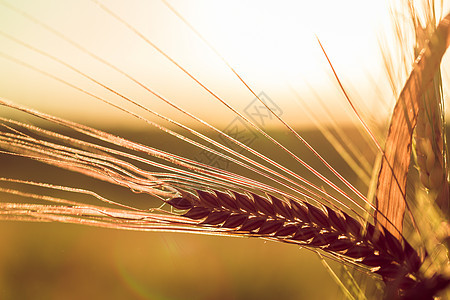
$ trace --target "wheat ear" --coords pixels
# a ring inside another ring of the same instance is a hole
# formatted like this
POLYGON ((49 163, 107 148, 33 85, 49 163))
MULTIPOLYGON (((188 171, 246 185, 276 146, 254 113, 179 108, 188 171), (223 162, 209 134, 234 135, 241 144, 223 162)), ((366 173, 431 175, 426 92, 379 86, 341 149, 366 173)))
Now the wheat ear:
POLYGON ((404 239, 399 240, 383 227, 379 230, 371 224, 364 229, 360 222, 344 212, 334 210, 327 206, 321 209, 306 202, 299 202, 288 199, 283 200, 271 195, 264 197, 253 193, 245 194, 237 192, 202 191, 197 189, 194 194, 180 190, 181 196, 170 199, 166 202, 177 209, 185 211, 182 215, 197 221, 199 226, 213 226, 226 232, 249 236, 270 238, 276 240, 321 250, 351 263, 364 267, 368 267, 371 272, 381 275, 391 291, 400 297, 405 297, 418 289, 424 291, 424 295, 433 295, 450 281, 441 277, 437 277, 430 279, 421 278, 419 271, 423 261, 409 243, 404 239))

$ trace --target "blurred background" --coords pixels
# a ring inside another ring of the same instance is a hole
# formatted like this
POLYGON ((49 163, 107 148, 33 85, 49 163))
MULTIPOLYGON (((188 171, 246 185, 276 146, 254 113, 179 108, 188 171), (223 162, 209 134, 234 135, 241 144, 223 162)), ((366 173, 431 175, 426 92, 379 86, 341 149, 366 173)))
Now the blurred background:
MULTIPOLYGON (((349 134, 350 139, 372 165, 375 158, 375 146, 360 132, 361 127, 338 86, 317 41, 321 41, 353 102, 382 144, 395 100, 384 66, 383 54, 389 56, 395 66, 400 66, 392 29, 390 6, 400 7, 400 2, 386 1, 292 1, 276 4, 271 1, 155 1, 134 0, 101 2, 228 103, 266 130, 326 176, 318 161, 273 117, 255 104, 255 98, 214 51, 210 49, 170 7, 182 16, 280 116, 299 131, 336 169, 366 195, 368 188, 319 132, 317 126, 337 125, 349 134)), ((12 222, 0 222, 0 232, 4 246, 0 248, 0 299, 274 299, 335 299, 339 289, 313 252, 293 246, 253 239, 224 238, 181 234, 133 232, 103 229, 67 224, 12 222)), ((131 104, 85 77, 86 75, 162 115, 194 128, 215 139, 219 137, 100 61, 95 56, 119 68, 160 95, 225 132, 236 122, 236 115, 198 85, 153 47, 92 1, 18 1, 0 1, 0 97, 53 115, 107 131, 150 146, 200 160, 200 150, 187 147, 178 140, 168 137, 148 124, 82 92, 87 91, 154 122, 188 135, 173 124, 131 104)), ((94 191, 110 199, 144 207, 156 207, 146 195, 25 159, 0 154, 0 176, 78 187, 94 191)), ((249 131, 247 143, 303 175, 305 171, 289 162, 286 156, 260 136, 249 131)), ((2 107, 0 116, 63 132, 65 130, 26 114, 2 107)), ((448 87, 449 54, 444 57, 442 75, 448 87)), ((7 194, 0 194, 4 202, 25 201, 7 194)), ((397 89, 403 85, 406 73, 400 68, 397 89)))
MULTIPOLYGON (((388 118, 395 99, 386 76, 382 49, 396 67, 402 68, 395 47, 390 6, 407 21, 408 16, 402 1, 347 1, 340 3, 325 1, 315 4, 302 1, 288 1, 282 5, 264 1, 197 1, 176 1, 166 2, 185 20, 226 60, 257 93, 264 92, 283 110, 283 117, 294 126, 307 126, 311 124, 311 114, 301 108, 307 106, 317 111, 322 123, 329 119, 316 99, 319 95, 336 121, 350 123, 355 122, 355 115, 351 113, 317 41, 321 41, 352 100, 369 123, 383 123, 388 118)), ((48 0, 40 2, 22 0, 11 2, 5 0, 0 8, 1 48, 0 63, 2 96, 52 114, 97 126, 134 128, 147 125, 132 118, 124 118, 125 114, 65 84, 38 72, 43 71, 130 109, 120 97, 106 90, 54 59, 60 60, 131 98, 165 115, 195 126, 195 122, 181 115, 129 79, 89 55, 87 51, 120 69, 146 85, 154 91, 200 117, 217 125, 226 126, 234 115, 154 48, 93 1, 56 1, 48 0)), ((241 111, 255 98, 216 54, 162 1, 144 1, 134 0, 130 2, 108 1, 104 3, 110 10, 139 31, 149 41, 180 64, 215 93, 241 111)), ((398 78, 398 87, 402 85, 405 78, 398 78)), ((405 43, 410 42, 411 36, 404 36, 405 43)))

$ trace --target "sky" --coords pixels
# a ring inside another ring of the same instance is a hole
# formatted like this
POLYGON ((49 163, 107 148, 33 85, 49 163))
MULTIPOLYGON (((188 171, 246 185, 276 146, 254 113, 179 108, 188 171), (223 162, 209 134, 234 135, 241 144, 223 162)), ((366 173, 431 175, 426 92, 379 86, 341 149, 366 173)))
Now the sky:
MULTIPOLYGON (((167 2, 179 15, 161 1, 101 1, 103 5, 121 19, 115 18, 94 1, 19 0, 0 2, 0 96, 51 114, 92 125, 107 126, 140 126, 143 122, 86 94, 90 93, 157 122, 159 118, 131 105, 102 85, 159 113, 185 124, 195 122, 137 84, 133 79, 172 103, 209 122, 226 126, 236 115, 173 63, 177 63, 221 99, 243 114, 253 105, 255 97, 231 70, 232 67, 256 94, 262 93, 287 121, 296 126, 306 126, 314 120, 327 121, 330 117, 340 122, 355 122, 355 118, 337 85, 318 42, 322 43, 352 100, 369 123, 388 119, 395 100, 387 79, 381 55, 381 46, 389 44, 392 33, 390 6, 392 1, 249 1, 181 1, 172 0, 167 2), (197 35, 189 26, 195 28, 202 38, 197 35)), ((449 65, 447 57, 443 65, 449 65)), ((398 78, 399 86, 404 78, 398 78)))

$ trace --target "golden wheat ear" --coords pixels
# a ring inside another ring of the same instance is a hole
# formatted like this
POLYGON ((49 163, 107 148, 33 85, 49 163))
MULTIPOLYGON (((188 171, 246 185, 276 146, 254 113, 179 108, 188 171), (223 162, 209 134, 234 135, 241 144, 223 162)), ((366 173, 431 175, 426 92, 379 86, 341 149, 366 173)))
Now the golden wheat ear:
MULTIPOLYGON (((442 76, 440 71, 436 70, 432 80, 425 90, 418 104, 419 109, 416 128, 414 134, 414 146, 416 162, 419 172, 419 176, 422 187, 426 189, 430 196, 437 205, 448 222, 449 219, 449 195, 448 172, 447 166, 445 129, 442 81, 442 76)), ((417 39, 418 48, 422 43, 423 38, 429 36, 430 28, 424 28, 420 27, 418 31, 422 33, 417 39), (421 35, 422 40, 418 40, 421 35)), ((431 37, 431 43, 444 42, 445 38, 445 32, 441 29, 442 32, 438 33, 439 27, 436 33, 440 35, 431 37)), ((440 22, 445 22, 450 23, 450 18, 448 16, 440 22)), ((450 41, 450 37, 447 36, 447 48, 450 41)))

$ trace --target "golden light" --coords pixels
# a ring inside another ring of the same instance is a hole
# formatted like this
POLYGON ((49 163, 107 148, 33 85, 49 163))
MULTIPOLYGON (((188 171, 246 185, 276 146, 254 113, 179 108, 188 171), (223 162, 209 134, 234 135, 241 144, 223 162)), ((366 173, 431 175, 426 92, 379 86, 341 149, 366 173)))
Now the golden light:
MULTIPOLYGON (((344 102, 317 40, 321 41, 345 85, 353 94, 355 103, 362 102, 361 110, 387 118, 391 107, 382 106, 376 111, 369 109, 379 105, 380 97, 392 104, 393 96, 389 90, 380 53, 380 42, 383 31, 391 30, 388 4, 383 1, 286 1, 281 4, 270 1, 230 1, 224 2, 199 0, 195 1, 170 1, 170 5, 211 44, 257 93, 263 91, 286 111, 285 117, 295 123, 300 119, 307 123, 307 116, 299 118, 301 107, 291 89, 295 89, 312 108, 317 110, 315 93, 326 99, 326 104, 336 112, 336 118, 346 120, 344 102)), ((49 0, 38 4, 22 0, 10 4, 59 32, 85 49, 141 81, 153 90, 199 115, 206 118, 212 114, 201 115, 207 104, 211 111, 223 111, 223 106, 215 103, 213 98, 166 58, 128 28, 109 15, 93 2, 65 2, 49 0)), ((254 97, 211 49, 161 1, 137 1, 125 2, 104 2, 108 8, 128 23, 217 94, 240 109, 254 97)), ((2 75, 0 86, 3 96, 54 113, 89 122, 102 120, 107 123, 115 115, 114 126, 118 126, 120 113, 99 103, 63 84, 33 71, 2 56, 0 60, 2 75), (102 108, 102 118, 91 112, 102 108), (87 113, 85 107, 92 108, 87 113)), ((9 35, 50 54, 102 82, 164 114, 170 114, 170 109, 128 79, 56 35, 7 7, 0 9, 0 29, 9 35)), ((117 97, 109 94, 82 76, 0 34, 1 51, 26 63, 90 91, 97 92, 113 101, 117 97)), ((221 120, 223 114, 218 114, 213 120, 221 120)), ((226 123, 230 117, 224 116, 222 122, 226 123)))

